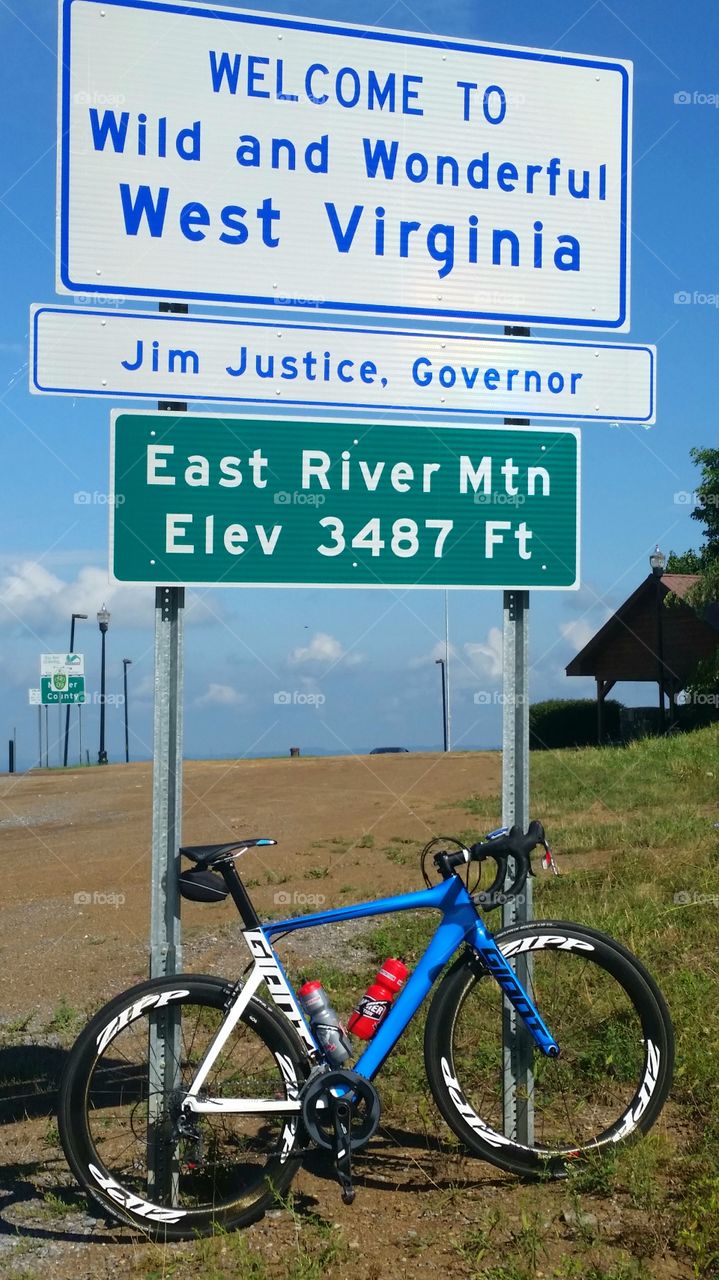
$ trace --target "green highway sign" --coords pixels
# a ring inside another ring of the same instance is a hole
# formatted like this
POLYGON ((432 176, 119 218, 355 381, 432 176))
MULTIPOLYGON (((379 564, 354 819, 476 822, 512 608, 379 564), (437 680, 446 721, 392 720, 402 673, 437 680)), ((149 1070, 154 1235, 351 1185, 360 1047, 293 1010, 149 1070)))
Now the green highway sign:
POLYGON ((110 571, 120 582, 193 585, 430 588, 576 589, 579 585, 579 432, 563 428, 427 426, 340 421, 260 420, 223 416, 117 411, 112 413, 110 571))
POLYGON ((70 704, 85 703, 85 676, 69 676, 62 672, 58 672, 53 675, 41 675, 41 700, 43 705, 70 704))

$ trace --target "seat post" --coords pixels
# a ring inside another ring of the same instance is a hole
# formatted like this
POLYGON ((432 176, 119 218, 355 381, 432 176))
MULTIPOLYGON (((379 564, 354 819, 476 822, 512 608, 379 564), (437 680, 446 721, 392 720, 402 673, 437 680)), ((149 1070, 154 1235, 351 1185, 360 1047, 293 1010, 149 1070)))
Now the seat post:
POLYGON ((258 928, 261 923, 245 887, 233 861, 220 863, 215 869, 220 871, 240 915, 247 928, 258 928))

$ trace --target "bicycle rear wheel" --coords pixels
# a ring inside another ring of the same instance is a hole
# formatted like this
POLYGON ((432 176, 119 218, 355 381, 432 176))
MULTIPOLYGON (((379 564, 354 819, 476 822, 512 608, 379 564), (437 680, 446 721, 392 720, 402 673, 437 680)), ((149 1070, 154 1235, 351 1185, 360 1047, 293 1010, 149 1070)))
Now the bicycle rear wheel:
MULTIPOLYGON (((178 1131, 181 1101, 224 1017, 231 984, 209 976, 181 975, 144 983, 120 995, 101 1010, 81 1034, 71 1052, 60 1090, 59 1132, 69 1165, 81 1185, 108 1213, 155 1238, 178 1239, 246 1225, 260 1217, 290 1183, 300 1164, 294 1150, 298 1134, 298 1113, 241 1114, 226 1112, 192 1115, 182 1135, 178 1131), (172 1091, 149 1083, 150 1031, 163 1018, 172 1091)), ((213 1098, 295 1099, 307 1072, 307 1059, 291 1027, 263 1002, 252 999, 206 1080, 206 1093, 213 1098)))
POLYGON ((517 1174, 564 1173, 570 1162, 586 1154, 611 1148, 637 1131, 647 1131, 656 1120, 672 1081, 674 1042, 670 1016, 658 987, 637 959, 620 944, 593 929, 564 922, 540 921, 499 931, 494 938, 505 956, 524 954, 530 958, 529 993, 561 1050, 555 1060, 533 1051, 533 1088, 523 1096, 517 1090, 515 1123, 505 1132, 503 1105, 503 994, 471 952, 460 958, 444 978, 431 1005, 426 1025, 425 1056, 428 1077, 437 1105, 448 1124, 472 1152, 504 1169, 517 1174), (533 1134, 528 1144, 518 1140, 531 1107, 533 1134))

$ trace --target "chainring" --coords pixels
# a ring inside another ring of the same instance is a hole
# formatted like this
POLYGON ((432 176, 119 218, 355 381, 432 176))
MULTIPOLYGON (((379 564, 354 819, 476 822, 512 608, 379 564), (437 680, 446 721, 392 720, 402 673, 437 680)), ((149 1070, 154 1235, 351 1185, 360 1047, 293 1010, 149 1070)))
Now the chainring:
POLYGON ((365 1147, 377 1130, 381 1113, 380 1098, 373 1084, 357 1073, 347 1069, 335 1069, 309 1079, 301 1095, 303 1123, 311 1140, 320 1147, 330 1151, 333 1146, 335 1133, 332 1103, 338 1098, 330 1091, 340 1089, 351 1097, 352 1117, 350 1135, 350 1148, 354 1151, 365 1147))

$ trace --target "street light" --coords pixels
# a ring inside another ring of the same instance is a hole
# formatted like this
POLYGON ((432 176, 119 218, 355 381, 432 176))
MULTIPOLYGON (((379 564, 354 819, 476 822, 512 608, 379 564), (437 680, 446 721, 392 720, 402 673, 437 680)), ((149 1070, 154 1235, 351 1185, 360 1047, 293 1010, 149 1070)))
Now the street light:
POLYGON ((125 741, 125 762, 129 764, 129 740, 128 717, 128 695, 127 672, 128 666, 132 664, 132 660, 128 658, 123 658, 123 676, 124 698, 124 719, 125 741))
POLYGON ((666 566, 666 558, 657 543, 654 550, 650 555, 650 565, 654 574, 661 576, 666 566))
POLYGON ((655 582, 656 624, 656 634, 658 669, 659 711, 661 733, 665 733, 666 723, 666 718, 664 698, 664 669, 663 646, 663 623, 661 581, 666 565, 666 558, 657 544, 649 559, 655 582))
POLYGON ((440 658, 435 660, 435 664, 441 666, 442 686, 443 733, 444 747, 443 747, 445 754, 448 750, 448 743, 447 690, 447 672, 445 659, 440 658))
POLYGON ((98 764, 108 764, 108 759, 105 744, 105 694, 106 672, 106 634, 109 626, 110 614, 103 601, 102 609, 97 613, 97 619, 101 635, 101 677, 100 700, 100 737, 98 759, 98 764))
MULTIPOLYGON (((67 767, 69 738, 70 708, 69 702, 66 708, 63 759, 63 767, 67 767)), ((88 615, 80 613, 71 613, 71 619, 70 642, 69 652, 74 654, 75 624, 76 620, 86 620, 88 615)))

